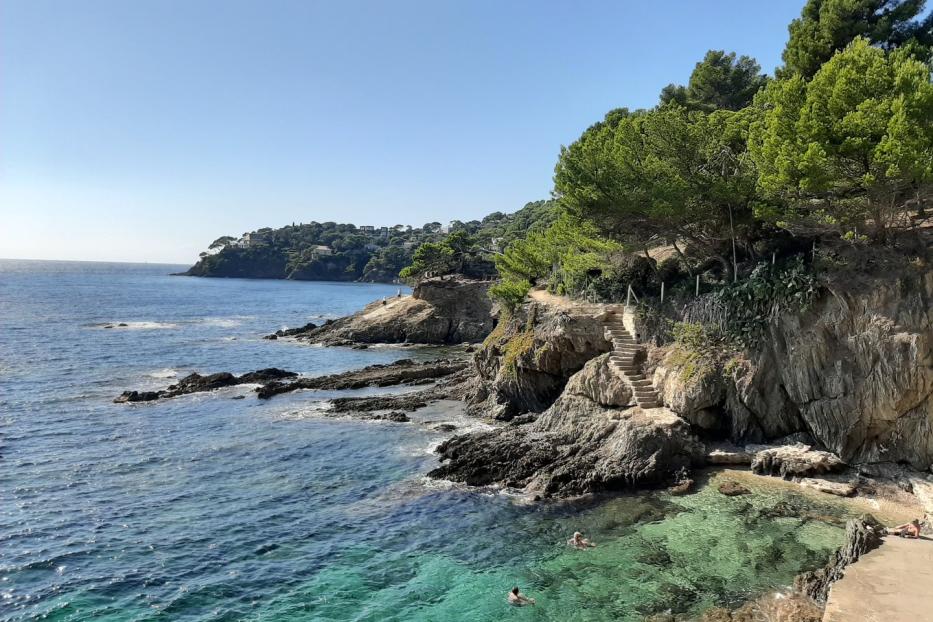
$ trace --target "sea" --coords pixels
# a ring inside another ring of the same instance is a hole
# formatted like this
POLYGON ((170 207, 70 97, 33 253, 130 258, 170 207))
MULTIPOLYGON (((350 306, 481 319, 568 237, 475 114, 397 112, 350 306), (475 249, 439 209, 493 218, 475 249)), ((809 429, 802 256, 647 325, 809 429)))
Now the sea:
POLYGON ((116 404, 112 400, 126 389, 161 389, 191 372, 243 372, 275 366, 312 377, 405 358, 428 359, 447 354, 443 348, 329 348, 261 337, 276 330, 347 315, 373 300, 398 294, 397 285, 171 277, 186 266, 2 260, 0 264, 0 621, 459 621, 531 620, 636 622, 658 613, 697 614, 714 605, 731 606, 790 584, 799 571, 820 566, 843 539, 844 507, 771 487, 753 487, 750 496, 724 497, 710 484, 682 497, 660 492, 605 496, 561 502, 535 502, 514 491, 470 488, 425 477, 438 462, 433 448, 453 434, 488 428, 488 423, 466 417, 459 403, 442 402, 412 414, 408 424, 327 415, 327 399, 370 392, 301 392, 259 401, 248 385, 145 404, 116 404), (536 606, 510 607, 505 596, 514 585, 536 600, 536 606), (598 546, 584 551, 565 546, 573 531, 582 532, 598 546))

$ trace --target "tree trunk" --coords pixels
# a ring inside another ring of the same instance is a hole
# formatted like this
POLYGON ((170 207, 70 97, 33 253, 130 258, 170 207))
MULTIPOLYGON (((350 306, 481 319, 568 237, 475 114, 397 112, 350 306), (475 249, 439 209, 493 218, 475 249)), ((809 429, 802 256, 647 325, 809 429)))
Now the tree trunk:
POLYGON ((694 274, 689 262, 683 253, 679 248, 675 240, 673 240, 672 245, 687 270, 690 277, 693 278, 694 274))

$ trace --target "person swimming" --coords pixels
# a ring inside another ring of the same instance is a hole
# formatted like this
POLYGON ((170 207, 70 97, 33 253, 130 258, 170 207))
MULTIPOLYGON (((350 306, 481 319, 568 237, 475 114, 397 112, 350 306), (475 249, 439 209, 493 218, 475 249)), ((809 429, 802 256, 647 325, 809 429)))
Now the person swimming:
POLYGON ((915 539, 920 537, 921 527, 921 522, 917 519, 915 519, 910 522, 896 527, 889 531, 890 534, 902 537, 914 538, 915 539))
POLYGON ((516 606, 535 605, 535 599, 527 597, 521 592, 516 585, 508 594, 507 599, 509 603, 516 606))
POLYGON ((597 546, 596 544, 591 542, 585 538, 581 532, 575 532, 572 538, 567 541, 567 545, 580 549, 584 549, 597 546))

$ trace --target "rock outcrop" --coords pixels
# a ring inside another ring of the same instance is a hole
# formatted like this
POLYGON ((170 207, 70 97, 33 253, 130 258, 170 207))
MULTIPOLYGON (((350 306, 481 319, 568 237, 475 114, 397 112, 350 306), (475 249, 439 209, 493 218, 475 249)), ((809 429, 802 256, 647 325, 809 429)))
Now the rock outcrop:
POLYGON ((192 393, 210 391, 221 388, 243 384, 265 384, 287 378, 298 377, 297 373, 274 368, 267 368, 237 376, 227 372, 222 372, 206 375, 193 373, 185 377, 176 384, 170 385, 167 389, 155 391, 124 391, 121 395, 114 399, 114 403, 143 402, 175 397, 192 393))
POLYGON ((899 273, 869 277, 854 287, 830 279, 826 293, 804 314, 784 314, 771 322, 763 347, 726 360, 714 360, 697 353, 684 352, 682 345, 669 346, 652 353, 653 377, 666 405, 680 416, 700 428, 742 444, 766 442, 795 433, 803 433, 847 463, 905 462, 922 471, 933 466, 933 313, 933 272, 905 268, 899 273))
POLYGON ((299 378, 290 382, 270 382, 257 389, 257 396, 261 399, 267 399, 279 394, 300 390, 335 390, 358 389, 368 387, 379 387, 426 384, 452 375, 465 369, 468 365, 465 360, 442 359, 418 363, 410 359, 403 359, 389 364, 376 364, 358 370, 325 376, 299 378))
POLYGON ((817 450, 807 445, 800 444, 759 448, 751 446, 746 449, 756 450, 750 464, 752 471, 758 474, 769 475, 778 475, 785 478, 802 477, 841 472, 846 466, 837 456, 829 452, 817 450))
POLYGON ((495 324, 492 303, 487 294, 490 283, 458 276, 446 276, 423 280, 414 289, 412 295, 391 297, 371 303, 358 313, 301 331, 293 335, 298 339, 326 345, 344 345, 384 343, 454 344, 480 342, 492 331, 495 324))
MULTIPOLYGON (((610 351, 611 345, 605 336, 603 323, 608 311, 600 306, 549 304, 543 295, 541 300, 537 299, 504 318, 473 357, 478 380, 473 391, 468 397, 469 409, 473 415, 506 420, 525 413, 539 413, 551 406, 561 393, 569 378, 593 358, 610 351)), ((594 384, 608 383, 615 386, 623 383, 603 364, 600 368, 601 379, 591 379, 594 384)))
POLYGON ((492 431, 454 437, 437 448, 444 463, 429 474, 433 477, 458 481, 473 485, 499 485, 517 488, 543 496, 565 496, 605 490, 676 484, 682 472, 702 460, 703 446, 692 436, 689 424, 662 407, 648 411, 629 406, 632 392, 622 383, 600 382, 610 376, 607 357, 603 356, 592 360, 571 378, 559 399, 534 421, 525 425, 504 427, 492 431))

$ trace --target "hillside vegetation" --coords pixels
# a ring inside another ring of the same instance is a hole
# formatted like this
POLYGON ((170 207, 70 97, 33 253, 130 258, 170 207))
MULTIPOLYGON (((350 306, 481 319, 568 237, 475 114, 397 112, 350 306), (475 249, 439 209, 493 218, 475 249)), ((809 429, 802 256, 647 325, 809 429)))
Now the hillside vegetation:
POLYGON ((528 232, 544 228, 553 220, 556 209, 551 201, 536 201, 511 214, 495 212, 478 221, 454 221, 445 227, 437 221, 415 228, 398 225, 391 227, 369 227, 329 222, 294 224, 277 229, 265 228, 244 234, 240 237, 224 236, 215 240, 186 274, 193 276, 345 281, 390 282, 397 281, 403 269, 414 264, 405 276, 416 277, 427 271, 443 274, 458 271, 481 277, 496 274, 489 258, 497 249, 503 248, 528 232))
MULTIPOLYGON (((926 224, 933 177, 933 89, 930 66, 933 19, 918 0, 808 0, 799 18, 791 23, 783 60, 774 77, 764 75, 755 59, 712 49, 696 65, 687 85, 667 85, 653 109, 613 109, 560 152, 554 175, 554 196, 561 215, 550 228, 514 242, 495 260, 502 282, 492 290, 506 306, 516 306, 533 285, 546 285, 551 291, 604 301, 623 301, 630 285, 640 298, 658 297, 663 282, 670 294, 727 289, 720 297, 737 307, 759 283, 792 275, 811 289, 811 281, 798 275, 815 270, 823 248, 839 243, 870 249, 917 244, 912 232, 926 224)), ((762 288, 789 295, 769 281, 762 288)))

